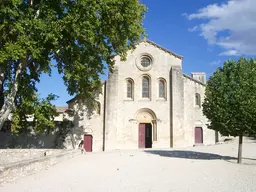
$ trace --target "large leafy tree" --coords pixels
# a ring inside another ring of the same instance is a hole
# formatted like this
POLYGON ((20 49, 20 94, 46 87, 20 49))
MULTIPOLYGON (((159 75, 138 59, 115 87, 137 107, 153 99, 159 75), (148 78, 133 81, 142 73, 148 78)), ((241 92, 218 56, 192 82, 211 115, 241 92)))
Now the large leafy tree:
POLYGON ((51 94, 47 97, 44 99, 39 98, 38 94, 33 94, 29 97, 20 96, 22 97, 18 98, 23 101, 16 104, 16 108, 12 113, 12 132, 17 133, 24 133, 28 134, 32 132, 37 133, 49 133, 55 126, 54 122, 54 118, 57 114, 56 108, 51 104, 51 101, 55 100, 56 96, 52 94, 51 94))
POLYGON ((142 22, 146 8, 136 0, 1 0, 0 3, 0 104, 0 130, 8 116, 15 108, 16 99, 22 97, 26 97, 26 87, 32 88, 36 92, 36 83, 40 81, 40 75, 43 73, 51 73, 51 67, 56 67, 63 78, 65 84, 70 95, 77 95, 82 99, 92 97, 93 91, 101 86, 99 74, 103 74, 104 67, 103 63, 105 61, 110 71, 114 63, 113 59, 115 55, 120 55, 122 59, 126 59, 126 51, 134 47, 136 43, 144 33, 142 22), (56 60, 56 65, 50 62, 56 60), (21 92, 22 86, 25 90, 21 92))
POLYGON ((210 120, 209 128, 217 131, 226 136, 230 135, 239 137, 238 163, 241 163, 242 159, 242 140, 243 136, 255 135, 256 131, 256 63, 254 59, 249 59, 241 58, 237 61, 233 60, 228 61, 224 63, 223 67, 219 67, 213 75, 212 75, 207 83, 205 95, 205 99, 203 105, 203 112, 206 117, 210 120))

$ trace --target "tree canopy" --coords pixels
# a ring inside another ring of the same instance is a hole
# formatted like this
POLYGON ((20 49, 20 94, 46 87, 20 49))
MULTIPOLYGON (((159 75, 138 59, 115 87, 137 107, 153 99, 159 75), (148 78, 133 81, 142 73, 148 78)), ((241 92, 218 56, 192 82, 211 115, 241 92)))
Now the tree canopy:
POLYGON ((256 129, 256 63, 254 59, 248 60, 244 58, 240 58, 237 62, 235 61, 229 61, 225 62, 223 67, 219 67, 216 72, 212 75, 207 83, 205 94, 205 99, 203 105, 203 112, 210 121, 209 128, 219 131, 221 134, 226 135, 236 136, 248 134, 249 135, 255 133, 256 129))
POLYGON ((51 101, 55 100, 56 96, 52 94, 51 94, 47 97, 44 99, 39 98, 39 96, 35 94, 28 98, 26 97, 20 97, 23 101, 17 104, 16 103, 16 108, 12 113, 12 131, 15 133, 32 133, 30 132, 39 133, 48 133, 55 127, 54 118, 58 115, 57 112, 56 108, 52 105, 51 101))
POLYGON ((81 98, 88 98, 92 97, 94 90, 101 86, 101 81, 99 75, 104 73, 105 66, 103 64, 104 61, 111 72, 113 67, 115 55, 119 55, 122 59, 126 59, 126 54, 128 50, 134 48, 136 43, 144 34, 144 30, 142 26, 142 22, 146 9, 144 5, 140 4, 138 0, 43 0, 2 0, 0 4, 0 101, 2 101, 0 113, 0 130, 7 117, 13 110, 17 102, 17 98, 27 98, 26 89, 30 89, 37 93, 36 83, 40 81, 40 75, 44 73, 51 74, 51 67, 56 67, 62 77, 70 95, 77 95, 81 98), (56 64, 51 63, 55 60, 56 64))
POLYGON ((241 140, 243 135, 247 135, 248 136, 256 134, 256 63, 254 59, 241 58, 237 61, 233 60, 226 61, 223 66, 218 68, 209 79, 206 87, 205 94, 205 98, 203 104, 203 114, 210 120, 208 127, 219 132, 225 136, 239 136, 241 140))

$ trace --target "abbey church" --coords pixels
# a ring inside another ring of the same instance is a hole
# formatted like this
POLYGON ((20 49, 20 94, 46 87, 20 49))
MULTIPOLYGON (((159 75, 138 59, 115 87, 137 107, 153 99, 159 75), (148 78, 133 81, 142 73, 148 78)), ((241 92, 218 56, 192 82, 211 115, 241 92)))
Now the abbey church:
POLYGON ((80 118, 74 119, 75 129, 81 130, 77 136, 77 143, 84 139, 85 148, 89 151, 105 151, 119 149, 158 148, 165 148, 191 146, 199 144, 215 144, 215 132, 207 128, 207 120, 202 111, 202 101, 204 97, 206 78, 205 73, 197 72, 189 76, 182 72, 182 56, 172 52, 149 40, 144 40, 137 44, 136 49, 128 52, 127 61, 121 61, 119 56, 116 56, 113 73, 109 74, 109 79, 102 83, 102 89, 97 98, 98 104, 97 110, 94 110, 92 115, 88 116, 87 105, 76 102, 75 98, 67 102, 70 109, 79 110, 82 108, 77 105, 83 105, 80 118))

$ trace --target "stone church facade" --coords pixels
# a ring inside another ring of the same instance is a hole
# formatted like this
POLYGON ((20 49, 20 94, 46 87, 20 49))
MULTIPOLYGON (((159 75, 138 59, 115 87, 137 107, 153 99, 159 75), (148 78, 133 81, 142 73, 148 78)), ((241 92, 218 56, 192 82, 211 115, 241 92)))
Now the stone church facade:
POLYGON ((97 99, 98 108, 88 116, 88 108, 84 103, 79 103, 74 99, 67 102, 70 108, 76 110, 81 110, 80 117, 73 120, 75 125, 75 129, 80 129, 79 133, 74 132, 77 144, 82 139, 84 134, 92 136, 92 151, 103 151, 119 149, 158 148, 163 148, 192 146, 196 144, 215 144, 215 132, 207 128, 207 120, 202 111, 202 101, 204 97, 206 78, 205 73, 194 73, 190 76, 183 74, 182 69, 182 56, 176 54, 164 48, 149 40, 142 40, 137 46, 135 50, 128 52, 127 61, 121 61, 119 55, 115 59, 115 63, 113 73, 109 74, 109 79, 102 84, 102 90, 97 99))

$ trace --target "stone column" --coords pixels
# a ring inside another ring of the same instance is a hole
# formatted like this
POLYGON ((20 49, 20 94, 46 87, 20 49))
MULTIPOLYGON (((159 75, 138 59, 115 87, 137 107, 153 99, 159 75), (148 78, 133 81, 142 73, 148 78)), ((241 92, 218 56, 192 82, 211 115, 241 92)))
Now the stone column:
POLYGON ((184 130, 184 88, 183 75, 182 71, 181 66, 172 66, 170 73, 170 92, 171 90, 170 96, 171 94, 170 101, 170 110, 171 108, 170 115, 171 115, 170 120, 171 118, 170 127, 170 147, 175 147, 182 146, 184 142, 185 137, 184 130))
POLYGON ((117 67, 113 69, 113 73, 109 73, 109 78, 107 81, 106 86, 106 109, 105 113, 106 117, 105 136, 105 150, 112 150, 116 148, 116 144, 117 126, 117 122, 118 114, 117 116, 118 96, 118 69, 117 67))

